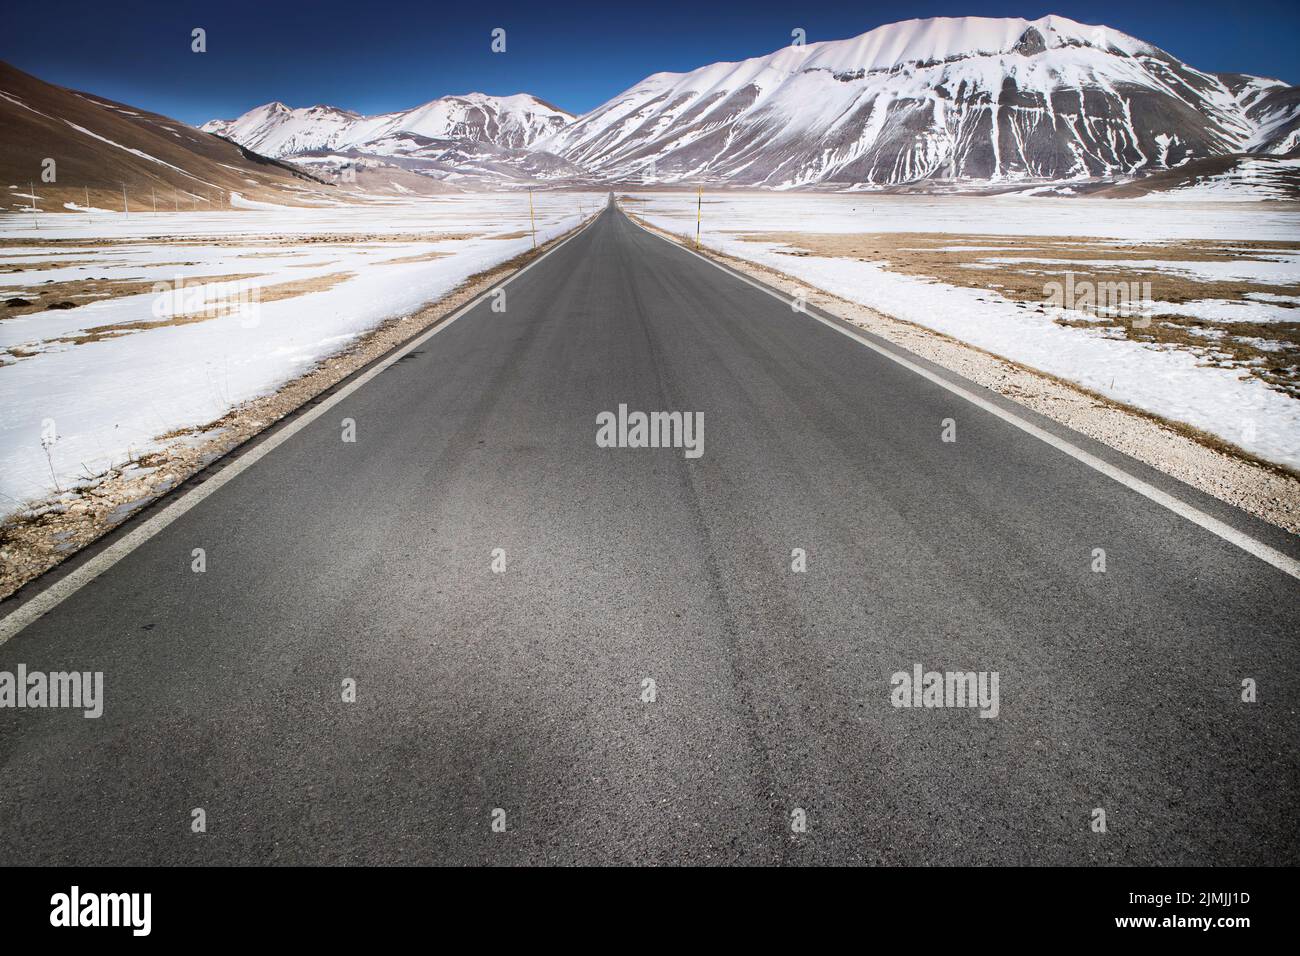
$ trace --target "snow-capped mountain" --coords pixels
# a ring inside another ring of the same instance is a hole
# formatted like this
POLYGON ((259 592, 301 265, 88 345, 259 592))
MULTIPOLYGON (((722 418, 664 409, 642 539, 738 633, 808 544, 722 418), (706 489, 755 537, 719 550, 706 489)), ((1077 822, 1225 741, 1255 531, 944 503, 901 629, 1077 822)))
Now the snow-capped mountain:
POLYGON ((485 183, 574 180, 638 183, 710 182, 777 188, 946 188, 976 184, 1119 182, 1181 167, 1190 162, 1252 153, 1282 155, 1300 149, 1300 87, 1244 74, 1203 72, 1146 42, 1109 28, 1047 15, 1037 20, 974 17, 913 20, 883 26, 851 39, 792 46, 742 62, 713 64, 687 73, 657 73, 579 118, 531 96, 447 96, 406 111, 368 117, 330 106, 293 109, 274 101, 233 120, 213 120, 202 127, 263 155, 292 159, 325 174, 349 160, 365 159, 372 170, 388 166, 468 188, 485 183))
POLYGON ((852 39, 794 46, 738 63, 718 63, 687 73, 657 73, 532 146, 558 154, 603 179, 658 182, 698 180, 781 188, 822 184, 846 187, 891 185, 927 180, 994 181, 1119 178, 1180 165, 1193 159, 1246 152, 1281 153, 1296 147, 1300 109, 1297 88, 1253 77, 1202 73, 1156 47, 1110 28, 1049 16, 1037 20, 966 17, 913 20, 883 26, 852 39))
POLYGON ((256 108, 233 120, 211 120, 200 128, 224 137, 263 155, 282 158, 313 151, 358 149, 364 152, 376 152, 366 146, 407 133, 430 139, 454 139, 491 144, 512 149, 528 149, 538 140, 555 132, 574 120, 572 115, 525 93, 501 98, 474 92, 463 96, 446 96, 406 111, 368 116, 326 105, 294 109, 276 101, 256 108))
POLYGON ((256 108, 233 120, 215 119, 203 124, 200 129, 226 138, 266 156, 283 157, 309 150, 329 148, 331 144, 342 139, 363 117, 351 112, 328 106, 293 109, 280 102, 272 102, 256 108))

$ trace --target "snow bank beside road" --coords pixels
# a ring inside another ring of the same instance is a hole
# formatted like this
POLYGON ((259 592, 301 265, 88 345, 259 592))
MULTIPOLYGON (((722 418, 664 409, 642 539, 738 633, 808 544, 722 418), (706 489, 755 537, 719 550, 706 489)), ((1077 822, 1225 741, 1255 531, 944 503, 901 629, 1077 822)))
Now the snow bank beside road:
MULTIPOLYGON (((0 273, 0 298, 39 298, 42 289, 89 278, 128 281, 200 281, 206 276, 255 275, 239 283, 241 295, 257 298, 254 314, 239 310, 184 324, 162 324, 173 312, 172 295, 137 294, 86 301, 75 308, 32 312, 0 322, 0 512, 66 488, 154 447, 160 435, 212 422, 243 401, 269 393, 389 318, 406 314, 441 297, 469 277, 530 249, 528 196, 515 194, 450 197, 380 207, 116 216, 61 216, 34 229, 31 217, 0 217, 3 262, 27 271, 0 273), (159 326, 132 330, 144 322, 159 326)), ((596 209, 603 197, 556 193, 536 197, 538 242, 560 235, 596 209)))

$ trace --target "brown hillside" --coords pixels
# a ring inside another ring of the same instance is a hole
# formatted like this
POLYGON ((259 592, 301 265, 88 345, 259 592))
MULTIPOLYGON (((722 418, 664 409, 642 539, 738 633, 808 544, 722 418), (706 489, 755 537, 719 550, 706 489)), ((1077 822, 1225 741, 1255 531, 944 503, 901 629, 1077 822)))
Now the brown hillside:
POLYGON ((90 205, 121 212, 124 186, 130 211, 147 211, 156 203, 159 210, 230 207, 232 192, 252 200, 288 205, 312 205, 346 198, 333 187, 285 163, 262 157, 230 142, 170 118, 50 84, 0 61, 0 210, 13 211, 29 207, 29 182, 35 186, 37 208, 46 212, 65 211, 64 202, 90 205), (45 158, 55 160, 55 183, 41 182, 45 158))

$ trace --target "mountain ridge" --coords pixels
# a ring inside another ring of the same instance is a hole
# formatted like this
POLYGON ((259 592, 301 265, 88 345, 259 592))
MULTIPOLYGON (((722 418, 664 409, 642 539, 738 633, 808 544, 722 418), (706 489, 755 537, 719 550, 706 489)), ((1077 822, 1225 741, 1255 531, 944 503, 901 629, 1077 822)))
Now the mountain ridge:
POLYGON ((609 180, 657 182, 704 181, 782 189, 810 185, 884 187, 925 180, 1054 181, 1130 176, 1147 167, 1166 168, 1195 158, 1249 151, 1271 152, 1295 135, 1300 108, 1280 101, 1295 89, 1252 77, 1256 102, 1244 108, 1221 79, 1190 67, 1158 47, 1109 28, 1049 15, 1032 21, 1018 18, 933 18, 888 24, 854 38, 784 48, 768 55, 681 72, 654 74, 537 144, 609 180), (1262 131, 1250 108, 1274 124, 1272 134, 1251 142, 1262 131))
MULTIPOLYGON (((1049 15, 1038 18, 937 17, 888 23, 851 38, 787 46, 762 56, 708 64, 686 72, 656 72, 585 114, 574 116, 528 94, 516 94, 513 112, 534 116, 524 135, 503 136, 490 119, 507 98, 483 96, 483 120, 421 127, 416 116, 437 104, 482 96, 443 97, 415 109, 367 117, 323 105, 293 111, 275 101, 234 120, 204 125, 254 149, 289 158, 342 149, 350 155, 401 157, 408 164, 428 157, 428 145, 402 142, 402 134, 423 134, 445 143, 465 139, 506 149, 492 172, 551 181, 571 176, 624 184, 702 183, 780 189, 800 188, 871 189, 917 185, 1118 182, 1178 167, 1194 160, 1253 153, 1283 155, 1300 145, 1300 89, 1278 80, 1241 73, 1208 73, 1190 66, 1157 46, 1106 26, 1049 15)), ((426 166, 425 173, 456 178, 456 168, 426 166)), ((465 175, 485 173, 472 165, 465 175)))
POLYGON ((363 148, 367 143, 407 132, 435 139, 464 139, 474 142, 486 142, 512 149, 528 148, 541 137, 572 120, 575 116, 525 92, 502 97, 475 92, 439 97, 406 110, 368 115, 326 104, 292 109, 278 99, 254 108, 232 120, 210 120, 199 129, 234 140, 263 154, 281 158, 312 151, 363 148))

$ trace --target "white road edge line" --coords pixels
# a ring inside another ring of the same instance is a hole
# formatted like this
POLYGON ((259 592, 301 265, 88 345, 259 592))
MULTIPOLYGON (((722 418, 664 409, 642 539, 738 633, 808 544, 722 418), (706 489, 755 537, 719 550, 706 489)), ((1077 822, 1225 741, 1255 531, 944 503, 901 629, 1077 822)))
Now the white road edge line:
MULTIPOLYGON (((1212 516, 1111 464, 1021 417, 885 348, 855 330, 805 309, 795 309, 852 339, 1103 474, 1294 578, 1300 581, 1300 562, 1212 516)), ((682 244, 668 239, 628 217, 638 228, 692 255, 789 306, 795 301, 682 244)))
POLYGON ((570 236, 499 283, 495 284, 447 318, 409 342, 338 391, 223 468, 216 474, 181 497, 66 576, 32 597, 0 620, 0 646, 162 530, 406 355, 486 300, 496 289, 503 288, 585 231, 599 217, 597 213, 570 236))

